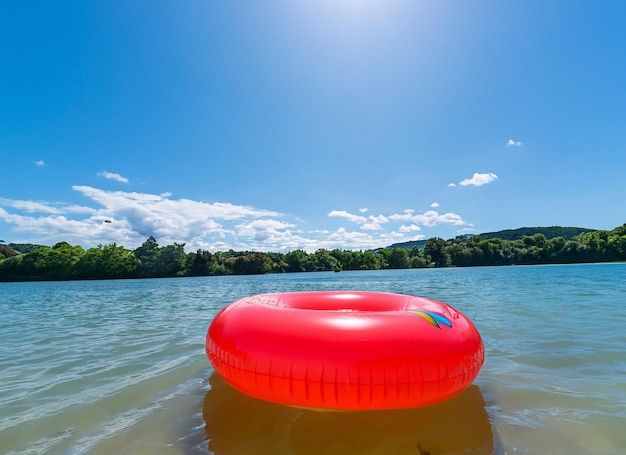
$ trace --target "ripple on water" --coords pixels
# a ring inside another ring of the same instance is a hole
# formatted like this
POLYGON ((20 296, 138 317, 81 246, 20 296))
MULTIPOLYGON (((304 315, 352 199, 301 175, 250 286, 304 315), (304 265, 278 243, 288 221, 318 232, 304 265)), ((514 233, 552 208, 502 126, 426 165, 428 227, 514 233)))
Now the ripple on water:
MULTIPOLYGON (((496 443, 496 453, 614 454, 626 447, 626 359, 622 353, 626 340, 622 326, 626 316, 626 265, 598 265, 324 273, 250 277, 219 277, 191 279, 64 283, 3 283, 0 305, 0 453, 21 454, 196 453, 207 453, 201 413, 210 369, 204 354, 204 337, 212 316, 227 303, 250 294, 304 290, 360 289, 422 295, 448 302, 469 316, 482 334, 486 350, 486 362, 476 382, 482 392, 496 443)), ((312 441, 320 438, 313 425, 306 425, 312 441)), ((266 422, 259 413, 258 421, 246 423, 248 430, 266 422)), ((329 447, 339 447, 341 442, 322 435, 329 447)), ((207 393, 206 398, 219 401, 223 396, 207 393)), ((231 429, 234 436, 238 435, 236 421, 231 429)))

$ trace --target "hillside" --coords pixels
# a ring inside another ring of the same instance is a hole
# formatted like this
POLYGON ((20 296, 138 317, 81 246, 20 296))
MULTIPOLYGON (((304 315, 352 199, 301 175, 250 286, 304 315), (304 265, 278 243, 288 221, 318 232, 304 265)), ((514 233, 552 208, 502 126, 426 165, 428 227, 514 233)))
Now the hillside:
POLYGON ((34 244, 26 243, 10 243, 7 245, 3 245, 5 246, 9 248, 10 248, 18 253, 23 254, 28 253, 37 249, 43 246, 43 245, 34 244))
POLYGON ((569 227, 552 226, 548 227, 524 227, 516 229, 511 229, 493 232, 479 234, 482 239, 495 238, 500 238, 504 240, 515 240, 520 239, 525 236, 530 236, 539 233, 545 235, 545 237, 549 239, 558 237, 562 237, 566 240, 570 240, 582 233, 596 231, 593 229, 574 227, 569 227))
MULTIPOLYGON (((422 248, 426 245, 427 239, 422 239, 424 240, 420 240, 404 242, 396 243, 386 247, 379 249, 387 249, 400 248, 411 249, 414 247, 422 248)), ((376 251, 378 250, 373 250, 376 251)))
MULTIPOLYGON (((10 258, 18 255, 20 252, 7 245, 1 244, 0 245, 0 255, 1 255, 5 258, 10 258)), ((1 256, 0 259, 2 259, 1 256)))
MULTIPOLYGON (((531 236, 539 233, 544 235, 549 239, 557 237, 562 237, 566 240, 570 240, 582 233, 595 231, 594 229, 571 227, 550 226, 548 227, 525 227, 478 234, 482 239, 495 238, 499 238, 505 240, 515 240, 523 238, 525 236, 531 236)), ((393 244, 384 248, 392 249, 397 247, 411 249, 416 246, 419 248, 423 248, 427 241, 427 239, 405 242, 393 244)), ((466 235, 465 238, 469 238, 473 235, 466 235)))

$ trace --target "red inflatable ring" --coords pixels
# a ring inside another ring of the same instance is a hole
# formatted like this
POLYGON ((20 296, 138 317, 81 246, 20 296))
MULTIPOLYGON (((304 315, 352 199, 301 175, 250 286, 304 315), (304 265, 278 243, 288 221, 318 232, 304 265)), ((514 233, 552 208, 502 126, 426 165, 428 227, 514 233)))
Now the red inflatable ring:
POLYGON ((444 303, 424 298, 397 294, 370 292, 318 292, 264 294, 244 298, 228 305, 217 314, 209 327, 206 339, 206 353, 215 370, 228 383, 242 392, 259 399, 296 406, 350 410, 396 409, 423 406, 443 401, 461 392, 476 378, 484 360, 484 348, 480 335, 472 322, 459 311, 444 303))

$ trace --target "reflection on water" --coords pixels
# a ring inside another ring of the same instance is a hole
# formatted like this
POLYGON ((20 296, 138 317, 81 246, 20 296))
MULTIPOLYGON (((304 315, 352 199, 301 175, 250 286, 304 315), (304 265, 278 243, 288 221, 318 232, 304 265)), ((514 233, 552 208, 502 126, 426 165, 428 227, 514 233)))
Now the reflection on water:
POLYGON ((251 398, 235 390, 214 373, 209 380, 211 388, 205 395, 203 410, 209 450, 216 455, 275 454, 311 455, 384 454, 438 455, 445 454, 492 454, 494 450, 494 437, 481 391, 476 385, 472 385, 461 394, 443 403, 425 408, 386 411, 336 412, 324 412, 288 407, 251 398))
POLYGON ((219 455, 248 454, 419 454, 417 444, 432 455, 493 453, 513 455, 626 455, 626 365, 624 325, 626 318, 626 263, 549 266, 391 270, 138 280, 72 282, 0 283, 0 455, 143 455, 205 455, 211 450, 219 455), (419 410, 366 413, 315 413, 261 402, 239 395, 212 376, 210 393, 204 389, 211 368, 204 353, 204 336, 213 316, 224 306, 239 298, 259 293, 341 289, 391 292, 421 295, 451 303, 476 323, 485 343, 486 361, 474 386, 461 395, 437 407, 419 410))

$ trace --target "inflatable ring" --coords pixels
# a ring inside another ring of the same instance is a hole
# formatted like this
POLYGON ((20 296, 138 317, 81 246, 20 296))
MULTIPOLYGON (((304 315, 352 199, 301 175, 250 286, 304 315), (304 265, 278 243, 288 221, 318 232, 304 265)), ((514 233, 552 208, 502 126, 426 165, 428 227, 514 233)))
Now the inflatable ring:
POLYGON ((477 376, 484 360, 484 348, 480 335, 471 321, 460 312, 445 303, 420 297, 376 292, 311 292, 280 293, 251 296, 234 302, 224 308, 215 316, 207 332, 206 353, 216 372, 229 384, 240 391, 256 398, 288 405, 328 409, 356 410, 398 409, 430 405, 448 399, 464 390, 477 376))

